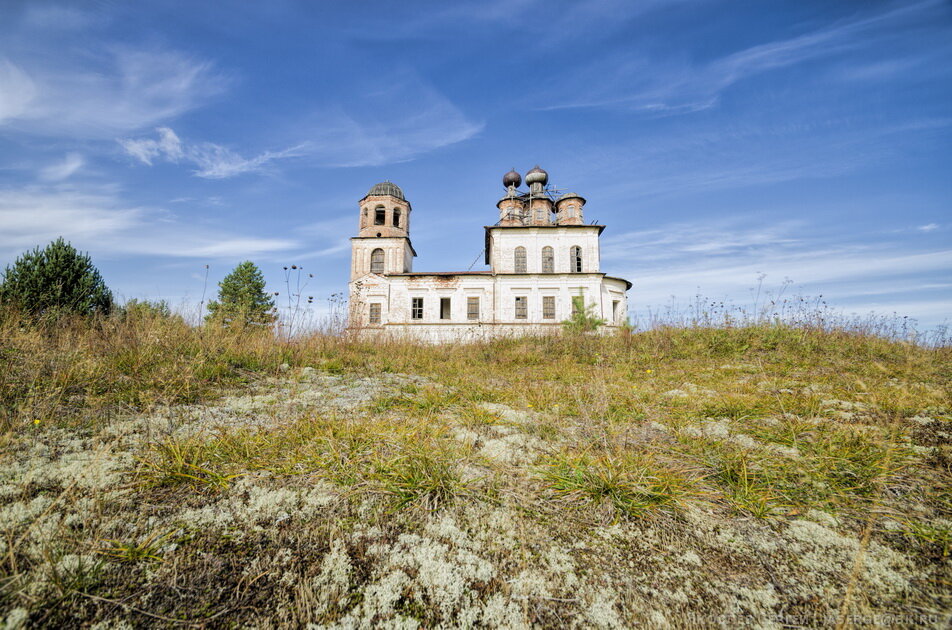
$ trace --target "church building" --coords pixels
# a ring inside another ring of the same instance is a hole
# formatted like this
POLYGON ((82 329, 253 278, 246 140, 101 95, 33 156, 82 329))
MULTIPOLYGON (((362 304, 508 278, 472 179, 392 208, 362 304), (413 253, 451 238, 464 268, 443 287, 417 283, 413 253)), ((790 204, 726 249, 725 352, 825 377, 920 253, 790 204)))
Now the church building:
POLYGON ((632 286, 629 281, 601 272, 599 238, 605 226, 584 223, 583 207, 586 199, 575 193, 560 194, 548 186, 548 174, 537 166, 525 175, 528 191, 521 190, 522 176, 513 170, 503 176, 505 195, 497 202, 498 222, 485 228, 485 262, 489 270, 442 272, 413 272, 413 258, 417 255, 410 240, 411 205, 400 188, 391 182, 377 183, 359 202, 359 233, 352 240, 351 279, 349 285, 349 331, 359 335, 389 334, 437 342, 560 331, 562 322, 581 309, 605 321, 608 331, 627 321, 627 290, 632 286))

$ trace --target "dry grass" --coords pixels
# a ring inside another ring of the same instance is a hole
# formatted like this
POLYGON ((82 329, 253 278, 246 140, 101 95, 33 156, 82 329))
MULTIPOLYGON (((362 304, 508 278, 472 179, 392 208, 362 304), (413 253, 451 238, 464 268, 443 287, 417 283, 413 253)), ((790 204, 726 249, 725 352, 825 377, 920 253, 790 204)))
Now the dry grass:
POLYGON ((940 626, 948 620, 948 569, 952 515, 950 352, 947 343, 929 347, 827 326, 664 327, 610 338, 579 336, 520 339, 437 347, 390 340, 373 343, 319 335, 280 341, 266 331, 195 329, 176 318, 143 315, 29 327, 10 314, 0 320, 0 613, 8 625, 94 623, 358 627, 373 624, 440 626, 598 626, 721 624, 816 626, 863 620, 940 626))

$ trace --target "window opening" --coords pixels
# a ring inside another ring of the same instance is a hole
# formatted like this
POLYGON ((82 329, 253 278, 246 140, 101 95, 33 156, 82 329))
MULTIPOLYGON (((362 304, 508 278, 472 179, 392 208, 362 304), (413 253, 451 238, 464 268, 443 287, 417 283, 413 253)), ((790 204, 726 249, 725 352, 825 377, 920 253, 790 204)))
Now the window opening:
POLYGON ((514 263, 515 273, 527 273, 526 250, 524 247, 520 246, 515 249, 514 256, 514 263))
POLYGON ((369 305, 369 324, 381 324, 381 303, 373 303, 369 305))
POLYGON ((479 297, 467 297, 467 320, 478 320, 480 315, 480 310, 479 305, 480 300, 479 297))
POLYGON ((555 296, 543 296, 543 319, 555 319, 555 296))
POLYGON ((580 273, 582 272, 582 249, 578 246, 573 246, 570 251, 570 259, 571 269, 573 272, 580 273))
POLYGON ((371 256, 370 272, 373 273, 380 274, 384 273, 384 252, 382 249, 378 248, 372 251, 371 256))
POLYGON ((516 296, 515 299, 515 319, 527 319, 527 296, 516 296))
POLYGON ((552 247, 547 246, 542 249, 542 273, 554 273, 554 251, 552 247))
POLYGON ((440 319, 444 319, 446 320, 451 319, 451 298, 440 298, 440 319))
POLYGON ((423 320, 423 297, 413 297, 411 303, 411 318, 415 320, 423 320))

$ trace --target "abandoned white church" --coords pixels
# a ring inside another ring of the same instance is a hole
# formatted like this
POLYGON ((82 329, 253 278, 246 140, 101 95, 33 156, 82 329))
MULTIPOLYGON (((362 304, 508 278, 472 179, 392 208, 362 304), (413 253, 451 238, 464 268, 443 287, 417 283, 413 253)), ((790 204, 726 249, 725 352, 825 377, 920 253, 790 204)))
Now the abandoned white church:
POLYGON ((613 329, 627 320, 627 292, 631 282, 601 272, 599 238, 605 226, 583 223, 584 198, 574 193, 559 194, 548 186, 548 174, 537 166, 525 175, 528 192, 521 191, 522 177, 513 169, 502 178, 506 193, 498 202, 499 221, 485 228, 485 261, 489 270, 445 272, 414 272, 411 265, 416 254, 410 240, 411 205, 399 187, 389 181, 375 185, 359 202, 359 233, 352 240, 351 279, 349 285, 349 331, 359 335, 393 334, 433 341, 442 341, 554 331, 579 308, 586 308, 613 329))

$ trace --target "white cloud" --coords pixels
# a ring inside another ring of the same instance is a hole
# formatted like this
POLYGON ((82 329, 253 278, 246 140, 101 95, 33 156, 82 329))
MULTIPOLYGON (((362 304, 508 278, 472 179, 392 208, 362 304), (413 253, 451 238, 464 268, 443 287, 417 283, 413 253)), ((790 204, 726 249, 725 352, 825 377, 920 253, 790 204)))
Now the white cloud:
POLYGON ((67 154, 61 162, 58 162, 44 168, 40 172, 40 178, 47 181, 60 181, 68 178, 78 171, 85 163, 83 156, 76 152, 72 152, 67 154))
POLYGON ((126 47, 115 47, 95 56, 59 55, 55 61, 35 60, 17 65, 8 60, 0 63, 0 124, 23 132, 44 135, 89 138, 105 138, 151 126, 179 115, 201 104, 224 89, 227 82, 209 62, 196 60, 173 50, 139 50, 126 47))
POLYGON ((924 303, 949 305, 948 284, 934 280, 952 275, 952 250, 912 250, 899 242, 877 240, 873 234, 832 235, 802 222, 747 226, 739 222, 704 222, 691 224, 667 224, 653 230, 631 232, 603 239, 603 268, 610 273, 634 281, 631 297, 635 310, 659 312, 673 298, 681 305, 690 304, 696 295, 712 299, 725 299, 737 304, 751 304, 760 274, 766 275, 764 290, 776 296, 789 281, 797 290, 812 295, 823 294, 835 305, 862 312, 869 296, 880 296, 875 302, 878 312, 906 314, 933 321, 939 307, 917 309, 924 303), (918 305, 916 310, 902 310, 911 304, 918 305))
POLYGON ((368 86, 366 90, 357 89, 363 98, 348 102, 347 107, 337 106, 323 108, 312 116, 312 122, 301 127, 300 132, 307 140, 304 149, 321 165, 342 167, 375 166, 409 161, 422 154, 472 138, 484 128, 484 123, 471 120, 445 96, 411 72, 406 72, 389 78, 387 86, 368 86))
POLYGON ((36 95, 36 86, 30 77, 20 68, 4 58, 0 63, 0 126, 6 121, 24 115, 36 95))
POLYGON ((60 236, 72 241, 79 247, 100 253, 140 256, 144 255, 195 258, 229 258, 245 256, 257 256, 298 249, 301 245, 294 239, 242 235, 178 221, 160 210, 134 207, 125 204, 115 189, 109 187, 89 189, 34 187, 16 190, 0 189, 0 242, 0 254, 10 258, 27 249, 44 244, 60 236))
POLYGON ((296 157, 302 154, 302 146, 294 147, 276 152, 267 151, 253 158, 244 158, 232 150, 217 144, 206 142, 186 145, 171 128, 161 127, 156 130, 158 134, 158 139, 120 139, 119 142, 129 155, 148 165, 159 159, 174 163, 188 162, 196 166, 195 176, 211 179, 223 179, 244 173, 260 171, 267 163, 277 159, 296 157))
POLYGON ((935 223, 930 223, 924 225, 918 226, 916 229, 923 232, 930 232, 935 230, 941 227, 935 223))
MULTIPOLYGON (((664 59, 650 58, 642 53, 627 51, 610 59, 600 58, 594 66, 581 69, 570 83, 587 86, 581 95, 565 101, 564 91, 554 92, 540 99, 547 104, 538 109, 566 109, 611 106, 662 114, 687 113, 709 108, 717 104, 722 92, 734 84, 755 75, 860 48, 875 46, 893 35, 892 28, 898 21, 922 14, 939 5, 936 0, 925 0, 849 21, 843 22, 794 37, 750 47, 701 65, 694 65, 683 59, 664 59)), ((911 59, 903 63, 917 63, 911 59)), ((539 94, 533 96, 539 102, 539 94)))

